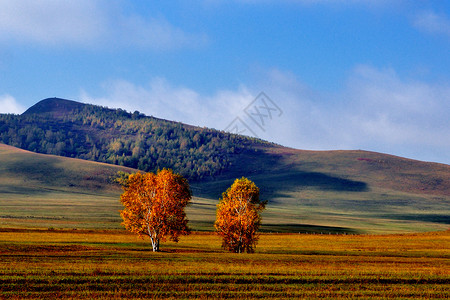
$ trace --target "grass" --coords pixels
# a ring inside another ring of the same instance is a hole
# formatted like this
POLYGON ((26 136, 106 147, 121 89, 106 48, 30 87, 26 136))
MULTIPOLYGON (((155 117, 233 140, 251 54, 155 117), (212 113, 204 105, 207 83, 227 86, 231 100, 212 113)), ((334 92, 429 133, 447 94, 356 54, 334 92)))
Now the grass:
POLYGON ((279 147, 263 149, 260 156, 244 157, 231 168, 232 179, 223 177, 191 185, 195 196, 187 211, 192 229, 204 231, 181 239, 180 243, 167 242, 162 244, 162 253, 152 253, 148 242, 120 230, 119 201, 120 189, 109 182, 110 176, 125 168, 92 162, 32 153, 0 144, 0 299, 53 298, 91 299, 132 298, 160 298, 167 299, 190 298, 303 298, 307 299, 338 298, 381 299, 392 298, 415 299, 450 298, 450 235, 449 231, 450 197, 449 166, 419 162, 381 154, 361 151, 340 151, 326 152, 300 151, 279 147), (231 254, 221 250, 219 238, 211 233, 218 199, 235 177, 248 176, 261 188, 261 199, 270 200, 263 217, 262 235, 255 254, 231 254), (360 235, 364 233, 400 233, 435 231, 430 233, 378 235, 360 235))
MULTIPOLYGON (((269 200, 263 221, 263 230, 277 232, 322 232, 393 233, 420 232, 449 229, 450 220, 450 166, 441 164, 414 161, 385 154, 363 151, 303 151, 274 146, 260 151, 266 153, 260 156, 244 158, 234 171, 237 177, 244 175, 255 182, 261 192, 261 198, 269 200), (272 160, 267 159, 269 153, 272 160)), ((223 191, 232 184, 232 179, 219 179, 194 185, 195 194, 206 199, 218 199, 223 191)))
POLYGON ((269 298, 291 299, 344 298, 377 299, 395 298, 414 299, 447 298, 450 294, 450 250, 447 246, 450 241, 450 232, 396 235, 317 235, 295 234, 263 234, 254 254, 236 254, 224 252, 220 247, 219 237, 209 233, 195 233, 181 239, 179 243, 166 242, 161 245, 162 253, 152 253, 149 243, 123 231, 75 230, 4 230, 0 231, 0 298, 16 299, 31 298, 39 299, 58 298, 97 299, 140 298, 269 298))
MULTIPOLYGON (((262 199, 270 201, 263 215, 263 232, 366 233, 397 233, 439 231, 448 229, 450 222, 450 189, 449 185, 450 167, 445 165, 416 162, 381 154, 359 151, 338 151, 322 152, 291 150, 280 146, 260 150, 268 153, 245 158, 239 165, 232 166, 232 172, 236 177, 247 176, 260 187, 262 199), (424 176, 419 181, 416 176, 424 176)), ((104 229, 119 229, 121 220, 118 211, 122 208, 119 202, 120 188, 108 181, 118 170, 133 171, 122 167, 69 158, 38 154, 0 144, 0 227, 104 229)), ((190 184, 194 195, 192 203, 186 210, 193 230, 212 231, 216 208, 221 193, 229 187, 234 179, 220 177, 213 180, 190 184)))

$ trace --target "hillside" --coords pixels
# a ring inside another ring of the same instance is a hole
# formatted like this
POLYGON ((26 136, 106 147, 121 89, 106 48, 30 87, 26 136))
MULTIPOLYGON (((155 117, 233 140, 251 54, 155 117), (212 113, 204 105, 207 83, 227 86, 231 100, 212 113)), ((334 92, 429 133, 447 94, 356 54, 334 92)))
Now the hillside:
MULTIPOLYGON (((364 151, 306 151, 286 148, 279 146, 267 146, 260 150, 266 154, 243 157, 234 170, 234 175, 242 174, 253 180, 261 190, 261 196, 269 201, 265 222, 271 230, 308 231, 309 226, 317 230, 317 225, 325 226, 317 231, 346 230, 361 232, 394 232, 449 229, 450 219, 450 166, 441 164, 416 161, 386 154, 364 151)), ((207 198, 217 198, 224 189, 231 184, 232 180, 223 179, 193 185, 197 195, 207 198)))
POLYGON ((253 143, 262 144, 262 141, 204 128, 199 128, 143 115, 139 112, 129 113, 120 109, 115 110, 103 107, 78 103, 73 101, 55 98, 49 98, 41 101, 21 115, 0 115, 0 142, 37 153, 49 154, 95 161, 136 168, 145 171, 154 171, 166 167, 171 168, 192 180, 199 180, 219 175, 229 167, 235 159, 237 153, 249 151, 253 152, 253 143))
POLYGON ((111 226, 111 218, 117 221, 114 215, 121 207, 118 201, 121 191, 120 187, 111 182, 111 178, 119 171, 131 172, 132 169, 107 164, 34 153, 9 146, 0 143, 0 227, 8 226, 23 227, 68 227, 75 228, 85 223, 96 224, 97 227, 111 226))
POLYGON ((385 154, 363 151, 306 151, 287 148, 254 139, 145 116, 137 112, 131 113, 59 99, 45 99, 21 115, 0 115, 0 139, 5 143, 38 152, 81 158, 85 160, 33 153, 2 145, 0 153, 1 176, 0 187, 0 215, 25 218, 33 224, 34 213, 38 210, 43 218, 53 218, 62 224, 70 219, 74 227, 96 227, 94 220, 95 212, 84 215, 78 204, 90 206, 90 199, 95 199, 105 221, 100 227, 118 227, 119 189, 110 186, 105 179, 121 167, 86 161, 93 160, 134 167, 147 171, 168 167, 189 177, 195 198, 188 214, 195 229, 211 230, 215 214, 215 206, 222 192, 238 177, 245 176, 255 181, 261 190, 261 197, 269 201, 264 217, 264 231, 391 232, 445 230, 450 222, 450 165, 421 162, 385 154), (72 215, 65 221, 58 219, 70 212, 72 205, 79 218, 72 215), (30 202, 37 204, 31 212, 27 208, 30 202), (17 211, 16 205, 24 206, 25 211, 17 211), (59 199, 65 199, 62 205, 54 205, 59 199), (46 211, 46 206, 53 208, 46 211))
POLYGON ((95 194, 115 194, 121 190, 112 180, 116 175, 118 171, 129 172, 136 171, 133 169, 107 164, 87 161, 78 159, 68 159, 53 155, 46 155, 38 154, 6 145, 0 143, 0 155, 1 159, 0 172, 0 191, 3 193, 22 193, 27 191, 42 192, 57 190, 74 193, 95 194))

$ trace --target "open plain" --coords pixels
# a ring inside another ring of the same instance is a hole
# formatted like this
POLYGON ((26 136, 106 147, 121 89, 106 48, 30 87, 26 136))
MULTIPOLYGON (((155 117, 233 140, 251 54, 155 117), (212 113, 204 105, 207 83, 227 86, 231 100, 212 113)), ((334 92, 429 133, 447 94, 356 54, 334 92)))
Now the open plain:
POLYGON ((268 298, 291 299, 295 298, 316 299, 332 298, 383 299, 447 299, 450 293, 450 231, 428 233, 381 235, 262 234, 255 254, 237 254, 224 252, 221 248, 219 238, 212 233, 196 232, 181 239, 179 243, 166 242, 161 245, 161 253, 152 253, 149 241, 140 239, 122 230, 59 230, 9 229, 3 228, 0 233, 0 299, 55 299, 60 298, 83 299, 159 298, 170 299, 197 298, 268 298))

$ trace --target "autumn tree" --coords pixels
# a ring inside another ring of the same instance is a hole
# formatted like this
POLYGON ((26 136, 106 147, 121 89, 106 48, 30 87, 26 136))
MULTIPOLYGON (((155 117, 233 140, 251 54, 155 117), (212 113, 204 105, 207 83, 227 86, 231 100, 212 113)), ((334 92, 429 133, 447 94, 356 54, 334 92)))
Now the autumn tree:
POLYGON ((217 233, 223 238, 222 247, 232 252, 240 253, 246 251, 249 253, 253 253, 258 239, 257 231, 261 224, 261 218, 260 213, 264 210, 266 202, 259 199, 259 188, 253 182, 246 178, 242 177, 241 179, 236 179, 234 183, 222 194, 222 198, 217 206, 215 226, 217 233))
POLYGON ((138 173, 129 175, 128 179, 122 183, 123 191, 120 200, 125 207, 120 213, 123 220, 122 225, 129 231, 137 234, 142 237, 148 235, 151 239, 153 251, 159 251, 159 247, 160 241, 165 241, 168 237, 177 243, 180 235, 188 235, 190 231, 187 225, 188 221, 184 209, 191 199, 191 193, 187 180, 180 175, 167 168, 156 173, 138 173))

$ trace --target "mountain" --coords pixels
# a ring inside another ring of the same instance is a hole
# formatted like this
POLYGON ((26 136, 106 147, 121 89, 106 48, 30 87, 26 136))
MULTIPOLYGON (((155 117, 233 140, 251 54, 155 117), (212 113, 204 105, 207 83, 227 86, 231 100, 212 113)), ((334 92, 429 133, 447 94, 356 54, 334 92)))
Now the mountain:
POLYGON ((266 144, 262 141, 204 128, 200 128, 146 116, 138 112, 130 113, 120 109, 112 109, 55 98, 49 98, 41 101, 20 115, 0 115, 0 142, 34 152, 90 160, 135 168, 145 171, 154 171, 166 167, 171 168, 192 180, 199 180, 219 175, 229 168, 240 152, 254 152, 254 144, 266 144))
MULTIPOLYGON (((43 100, 21 115, 0 115, 0 141, 13 146, 50 155, 43 155, 12 148, 8 148, 23 159, 8 161, 9 154, 0 151, 0 164, 11 166, 3 177, 0 192, 0 199, 16 199, 15 203, 25 203, 27 199, 51 206, 58 198, 67 199, 66 205, 84 203, 93 197, 96 203, 108 202, 110 209, 101 210, 111 223, 120 224, 117 213, 119 189, 101 188, 102 184, 94 183, 97 179, 104 182, 105 167, 119 167, 93 162, 98 161, 148 171, 169 167, 189 177, 195 198, 188 215, 196 229, 211 230, 218 199, 236 177, 247 176, 261 188, 261 197, 269 202, 264 216, 263 229, 268 231, 389 232, 444 230, 450 223, 450 165, 417 161, 380 153, 364 151, 308 151, 292 149, 269 143, 261 140, 183 124, 146 116, 138 112, 130 113, 120 109, 113 109, 53 98, 43 100), (76 168, 86 163, 97 172, 76 168), (43 161, 44 157, 48 162, 30 165, 30 162, 43 161), (31 191, 21 195, 21 188, 31 191), (34 154, 40 157, 31 159, 34 154)), ((95 222, 91 223, 67 217, 79 226, 95 226, 95 222)), ((30 216, 24 210, 21 216, 30 216)))

